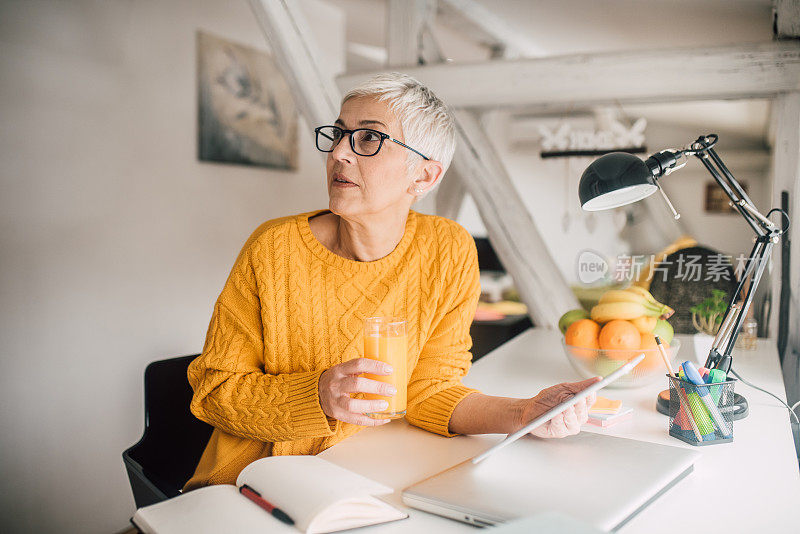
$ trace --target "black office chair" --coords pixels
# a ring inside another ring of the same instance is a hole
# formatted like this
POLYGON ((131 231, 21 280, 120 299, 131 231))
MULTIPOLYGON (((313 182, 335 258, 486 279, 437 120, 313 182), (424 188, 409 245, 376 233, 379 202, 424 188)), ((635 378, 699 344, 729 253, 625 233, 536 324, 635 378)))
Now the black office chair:
POLYGON ((150 363, 145 370, 144 385, 145 430, 141 439, 122 454, 137 508, 159 502, 178 495, 183 486, 193 473, 214 428, 198 419, 190 411, 189 407, 193 392, 187 378, 187 369, 191 361, 200 355, 190 355, 150 363))

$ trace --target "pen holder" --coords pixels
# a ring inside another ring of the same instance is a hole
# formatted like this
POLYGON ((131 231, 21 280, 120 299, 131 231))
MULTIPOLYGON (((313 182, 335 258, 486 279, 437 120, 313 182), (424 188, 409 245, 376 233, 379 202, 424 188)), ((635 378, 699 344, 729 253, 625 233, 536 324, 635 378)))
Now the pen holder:
POLYGON ((735 380, 731 379, 721 382, 699 385, 668 374, 670 384, 669 419, 669 435, 695 446, 702 446, 729 442, 733 441, 733 413, 736 408, 733 404, 735 380))

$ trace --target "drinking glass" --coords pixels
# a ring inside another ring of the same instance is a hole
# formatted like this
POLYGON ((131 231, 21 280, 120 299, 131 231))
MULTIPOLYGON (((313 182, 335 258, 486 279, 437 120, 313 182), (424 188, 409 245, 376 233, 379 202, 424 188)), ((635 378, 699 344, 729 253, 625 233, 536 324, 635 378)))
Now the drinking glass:
POLYGON ((390 384, 396 388, 396 394, 392 396, 386 396, 370 393, 365 393, 364 398, 370 400, 386 400, 389 405, 387 409, 380 412, 373 412, 364 414, 375 419, 396 419, 405 416, 407 405, 407 344, 406 319, 399 317, 370 317, 365 320, 364 341, 364 357, 380 361, 389 364, 393 369, 393 373, 389 375, 374 375, 370 373, 363 373, 366 378, 390 384))

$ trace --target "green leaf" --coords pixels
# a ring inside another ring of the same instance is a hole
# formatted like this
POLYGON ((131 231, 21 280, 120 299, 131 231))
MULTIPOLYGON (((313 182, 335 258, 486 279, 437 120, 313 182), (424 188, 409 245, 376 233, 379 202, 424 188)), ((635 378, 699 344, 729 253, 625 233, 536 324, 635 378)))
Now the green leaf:
POLYGON ((715 319, 715 323, 721 322, 722 318, 721 317, 727 309, 726 292, 718 289, 711 289, 711 296, 705 299, 691 308, 690 311, 695 314, 705 319, 710 320, 713 315, 718 315, 715 319))

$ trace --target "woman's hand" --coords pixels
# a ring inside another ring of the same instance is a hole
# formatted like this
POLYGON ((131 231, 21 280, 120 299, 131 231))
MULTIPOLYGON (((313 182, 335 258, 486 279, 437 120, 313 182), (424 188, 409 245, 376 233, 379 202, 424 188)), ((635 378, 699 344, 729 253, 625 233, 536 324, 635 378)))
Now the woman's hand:
POLYGON ((359 376, 363 373, 369 373, 377 375, 389 375, 393 372, 390 366, 380 361, 366 358, 356 358, 331 367, 321 374, 319 382, 319 396, 322 409, 326 415, 344 422, 365 426, 377 426, 390 422, 390 419, 372 419, 363 413, 379 412, 388 408, 388 403, 384 400, 353 399, 350 393, 374 393, 384 396, 393 396, 396 392, 395 388, 389 384, 359 376))
MULTIPOLYGON (((574 395, 602 379, 598 376, 579 382, 557 384, 543 390, 537 395, 523 403, 519 422, 515 430, 519 429, 574 395)), ((531 435, 546 438, 561 438, 579 433, 581 425, 587 422, 589 409, 596 401, 596 394, 593 393, 584 399, 530 432, 531 435)))

